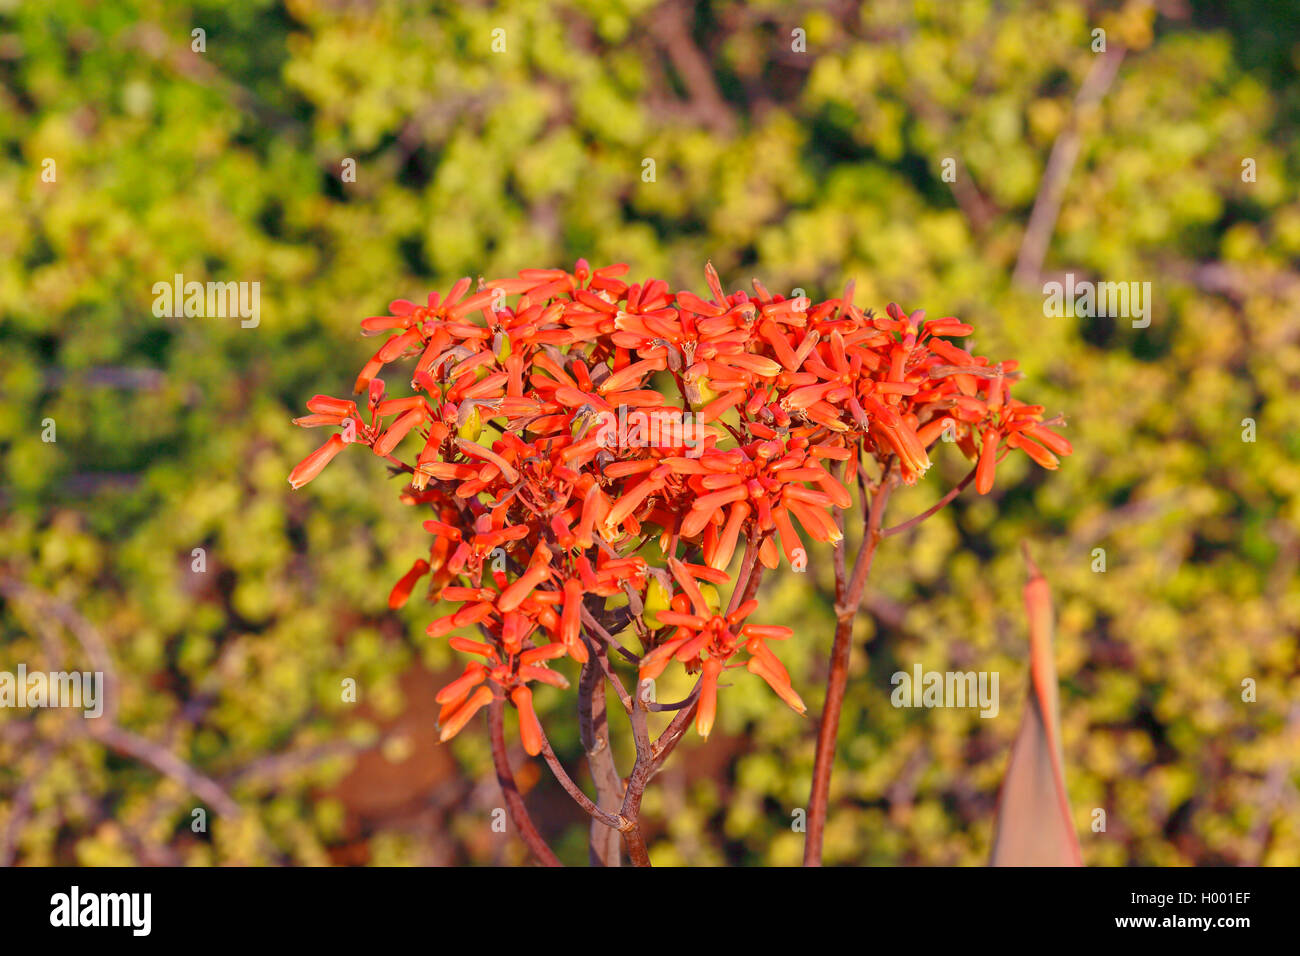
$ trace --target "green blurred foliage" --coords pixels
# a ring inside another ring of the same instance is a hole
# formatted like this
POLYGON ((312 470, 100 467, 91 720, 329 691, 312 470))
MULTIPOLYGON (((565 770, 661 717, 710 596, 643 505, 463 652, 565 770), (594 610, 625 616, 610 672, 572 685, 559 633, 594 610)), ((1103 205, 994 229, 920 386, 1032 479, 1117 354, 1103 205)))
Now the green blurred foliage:
MULTIPOLYGON (((1089 864, 1300 863, 1300 587, 1300 273, 1297 28, 1287 4, 1211 5, 999 2, 779 3, 521 0, 496 4, 0 0, 0 574, 81 613, 95 636, 62 628, 49 604, 9 597, 0 613, 0 666, 89 668, 98 639, 116 672, 117 725, 217 782, 239 807, 224 814, 148 761, 105 745, 64 713, 0 711, 0 848, 23 863, 520 861, 520 845, 490 831, 495 786, 481 728, 435 750, 429 696, 453 655, 424 636, 428 604, 387 611, 387 589, 421 551, 425 536, 372 459, 345 455, 305 490, 291 493, 284 476, 315 444, 288 422, 312 393, 342 394, 373 347, 357 340, 358 319, 468 275, 612 260, 698 290, 709 258, 732 289, 758 275, 771 289, 827 297, 856 279, 858 304, 900 303, 972 322, 979 351, 1022 361, 1022 395, 1067 416, 1076 454, 1050 474, 1013 455, 988 498, 971 494, 880 550, 859 630, 826 844, 828 863, 979 864, 988 858, 996 795, 1025 694, 1027 646, 1018 542, 1028 541, 1054 588, 1067 784, 1089 864), (1040 294, 1010 280, 1054 141, 1075 123, 1081 139, 1043 271, 1153 284, 1153 322, 1044 318, 1040 294), (1001 672, 1001 712, 892 709, 890 674, 923 667, 1001 672), (154 317, 152 285, 180 273, 188 279, 261 282, 261 320, 154 317), (1129 51, 1098 108, 1075 113, 1096 26, 1129 51), (210 811, 208 833, 190 829, 197 805, 210 811), (360 704, 341 701, 343 679, 356 680, 360 704), (955 158, 958 184, 942 180, 943 159, 955 158), (206 30, 206 52, 191 52, 192 29, 206 30)), ((742 677, 722 693, 718 730, 704 747, 691 737, 646 794, 653 858, 662 863, 794 864, 803 849, 791 815, 806 802, 815 726, 742 677)), ((816 553, 809 574, 768 577, 763 616, 798 629, 782 654, 815 715, 833 627, 829 555, 816 553)), ((584 820, 553 783, 525 767, 530 805, 566 861, 585 861, 584 820)), ((956 449, 941 449, 930 477, 894 498, 891 524, 927 507, 966 472, 956 449)), ((562 760, 581 766, 571 697, 542 690, 537 703, 562 760)))

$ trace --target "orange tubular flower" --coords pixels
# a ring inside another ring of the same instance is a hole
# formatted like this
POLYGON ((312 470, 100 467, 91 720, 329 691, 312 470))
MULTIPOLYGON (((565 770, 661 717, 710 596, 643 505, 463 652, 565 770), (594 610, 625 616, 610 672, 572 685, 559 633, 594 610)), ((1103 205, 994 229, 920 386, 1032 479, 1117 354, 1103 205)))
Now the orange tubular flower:
POLYGON ((295 425, 340 429, 290 472, 291 487, 305 486, 349 443, 363 444, 408 478, 400 500, 419 509, 430 548, 391 589, 389 606, 403 607, 424 575, 432 576, 428 594, 452 605, 427 630, 472 658, 462 675, 439 692, 441 739, 449 739, 492 699, 508 699, 518 711, 521 743, 529 755, 541 753, 543 737, 531 684, 567 688, 566 670, 612 639, 647 681, 676 663, 701 679, 694 724, 702 737, 712 730, 723 671, 743 666, 800 714, 806 708, 768 642, 791 637, 789 629, 743 623, 758 607, 752 599, 726 614, 713 587, 733 584, 727 570, 746 547, 765 567, 802 560, 808 547, 842 541, 835 510, 852 508, 860 465, 912 484, 925 475, 947 435, 974 464, 976 491, 990 493, 1002 458, 1016 449, 1049 470, 1073 449, 1036 407, 1013 398, 1017 363, 991 361, 955 344, 973 330, 953 317, 930 320, 890 302, 881 316, 854 306, 852 289, 823 302, 774 295, 755 279, 752 293, 726 292, 710 264, 704 291, 673 290, 663 279, 631 280, 623 263, 595 269, 582 259, 571 269, 525 269, 514 278, 457 282, 445 297, 390 301, 387 314, 363 318, 362 333, 385 339, 355 379, 356 401, 316 394, 295 425), (645 652, 633 655, 620 635, 638 616, 645 652), (387 379, 410 386, 390 397, 380 376, 387 379))
POLYGON ((330 437, 327 442, 297 465, 290 474, 289 483, 296 490, 317 477, 329 462, 344 448, 346 443, 342 435, 336 434, 330 437))
POLYGON ((986 494, 992 489, 996 464, 996 455, 998 447, 999 435, 995 429, 986 429, 983 435, 976 476, 976 489, 979 494, 986 494))
POLYGON ((702 663, 701 687, 696 718, 696 731, 703 738, 707 738, 711 731, 716 714, 717 683, 722 664, 718 659, 710 658, 702 663))
POLYGON ((518 711, 520 736, 525 752, 532 756, 538 755, 542 749, 542 729, 532 704, 532 694, 527 686, 520 685, 511 692, 510 696, 518 711))
POLYGON ((430 570, 430 563, 423 559, 417 559, 409 570, 395 585, 389 595, 388 606, 392 609, 398 609, 405 605, 417 581, 430 570))
POLYGON ((492 691, 486 686, 481 686, 463 703, 453 711, 447 719, 441 723, 439 735, 440 742, 445 742, 457 734, 480 709, 491 701, 493 696, 492 691))

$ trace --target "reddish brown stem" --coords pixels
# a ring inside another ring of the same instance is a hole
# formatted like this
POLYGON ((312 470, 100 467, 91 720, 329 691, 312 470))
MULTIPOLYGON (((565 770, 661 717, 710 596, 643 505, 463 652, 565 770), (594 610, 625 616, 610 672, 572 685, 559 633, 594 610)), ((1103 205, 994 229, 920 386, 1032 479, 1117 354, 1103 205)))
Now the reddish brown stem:
POLYGON ((543 729, 541 732, 542 756, 559 784, 588 815, 608 828, 622 829, 622 822, 620 818, 596 806, 577 785, 569 775, 555 754, 543 729))
MULTIPOLYGON (((647 845, 639 824, 640 805, 647 785, 682 738, 695 713, 701 686, 698 680, 694 689, 669 725, 652 745, 644 734, 644 724, 637 728, 637 759, 629 777, 623 804, 619 814, 623 821, 623 834, 629 857, 634 866, 651 867, 647 845)), ((643 723, 646 706, 640 692, 639 684, 633 720, 636 726, 638 713, 643 723)))
POLYGON ((732 593, 727 610, 728 614, 734 612, 746 598, 745 594, 748 583, 757 564, 759 545, 759 540, 750 536, 747 540, 740 570, 736 578, 732 593))
POLYGON ((972 468, 966 476, 938 502, 927 510, 900 524, 886 529, 881 533, 881 537, 887 537, 903 533, 918 525, 936 513, 956 498, 970 483, 975 477, 976 469, 972 468))
MULTIPOLYGON (((651 743, 647 722, 647 704, 644 694, 647 684, 638 680, 631 716, 636 752, 636 759, 628 780, 627 788, 619 815, 624 822, 624 840, 630 859, 634 866, 647 867, 651 865, 645 840, 640 827, 639 816, 641 803, 646 785, 657 770, 660 762, 655 756, 655 749, 651 743)), ((683 710, 676 716, 681 717, 683 710)))
POLYGON ((695 686, 685 702, 686 706, 682 708, 655 742, 651 751, 654 772, 658 770, 681 739, 690 723, 694 718, 702 683, 698 678, 695 686))
POLYGON ((562 865, 535 827, 519 792, 509 762, 504 737, 504 699, 495 696, 489 706, 489 724, 492 754, 498 780, 506 802, 509 814, 525 843, 538 862, 545 866, 557 867, 562 865))
POLYGON ((820 866, 831 775, 841 710, 847 685, 853 626, 875 551, 881 538, 881 526, 886 505, 893 486, 892 476, 887 472, 872 498, 864 532, 864 538, 850 581, 845 581, 844 540, 836 544, 836 609, 837 623, 831 656, 826 695, 816 746, 813 777, 808 810, 804 866, 820 866))
POLYGON ((628 785, 619 814, 627 824, 627 828, 623 831, 624 843, 627 849, 629 858, 634 866, 648 868, 651 864, 645 839, 640 827, 639 818, 640 807, 645 788, 654 772, 653 760, 648 752, 639 752, 628 781, 628 785))
MULTIPOLYGON (((581 740, 587 757, 588 766, 597 794, 596 805, 604 811, 616 813, 622 794, 622 787, 608 739, 606 700, 602 669, 608 666, 607 647, 593 640, 589 645, 589 658, 582 668, 579 684, 579 716, 581 740)), ((589 838, 589 860, 593 866, 620 866, 620 852, 618 834, 593 817, 589 838)))
MULTIPOLYGON (((641 867, 648 867, 652 865, 648 854, 648 850, 645 840, 638 823, 624 833, 624 842, 627 849, 629 858, 634 866, 641 867)), ((641 793, 638 793, 629 809, 639 815, 641 793)))

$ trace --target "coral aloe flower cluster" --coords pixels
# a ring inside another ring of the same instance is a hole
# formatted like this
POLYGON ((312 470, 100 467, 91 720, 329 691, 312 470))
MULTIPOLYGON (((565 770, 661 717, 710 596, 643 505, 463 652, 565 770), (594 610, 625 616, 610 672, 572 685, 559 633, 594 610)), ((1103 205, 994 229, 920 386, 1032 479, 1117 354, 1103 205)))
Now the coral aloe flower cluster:
POLYGON ((628 283, 626 264, 593 269, 582 259, 572 269, 526 269, 513 278, 457 282, 445 298, 431 292, 424 306, 400 299, 361 323, 363 334, 388 336, 354 382, 355 400, 316 395, 296 424, 337 430, 290 473, 294 489, 312 480, 348 445, 363 446, 408 478, 401 499, 418 512, 430 544, 392 589, 389 605, 401 607, 427 575, 429 598, 452 606, 427 629, 469 658, 463 674, 439 692, 441 739, 458 734, 483 707, 515 707, 523 751, 545 756, 562 783, 599 822, 624 832, 634 862, 640 862, 637 788, 663 760, 691 719, 702 737, 713 728, 722 674, 742 667, 800 713, 805 705, 771 644, 793 637, 790 629, 757 622, 759 577, 786 562, 803 571, 812 541, 843 549, 843 513, 855 503, 850 488, 914 483, 930 469, 929 450, 945 433, 972 462, 976 491, 989 492, 999 461, 1016 449, 1050 469, 1071 446, 1044 423, 1043 408, 1011 397, 1017 363, 974 356, 957 343, 973 329, 953 318, 932 319, 890 303, 881 316, 854 306, 852 284, 843 296, 818 303, 771 293, 755 279, 752 292, 725 292, 712 266, 706 267, 707 298, 654 279, 628 283), (557 668, 565 658, 615 686, 637 730, 637 762, 618 816, 599 810, 572 784, 552 754, 532 703, 535 685, 571 686, 557 668), (671 666, 699 676, 690 698, 676 705, 655 704, 640 689, 671 666), (675 709, 678 715, 658 741, 649 741, 642 713, 675 709), (636 668, 637 694, 626 693, 615 665, 622 661, 636 668))

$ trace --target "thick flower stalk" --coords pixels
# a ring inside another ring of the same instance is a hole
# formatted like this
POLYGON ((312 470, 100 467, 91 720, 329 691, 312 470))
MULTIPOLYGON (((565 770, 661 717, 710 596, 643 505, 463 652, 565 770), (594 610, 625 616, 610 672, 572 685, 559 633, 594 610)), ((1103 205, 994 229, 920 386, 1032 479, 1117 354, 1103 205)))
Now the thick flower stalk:
POLYGON ((363 319, 362 334, 388 336, 355 380, 356 400, 315 396, 297 425, 338 429, 290 473, 295 489, 312 480, 348 445, 362 445, 409 477, 401 499, 418 510, 431 543, 393 588, 388 604, 399 608, 428 575, 428 597, 452 605, 427 631, 469 657, 464 673, 439 692, 441 740, 450 739, 487 705, 515 707, 523 751, 544 756, 560 781, 597 820, 622 832, 634 862, 648 862, 637 817, 641 790, 690 723, 706 738, 715 723, 722 672, 743 667, 800 714, 805 706, 770 643, 793 637, 790 629, 748 621, 762 607, 755 596, 763 569, 806 565, 809 541, 836 549, 840 605, 855 612, 862 585, 844 570, 843 514, 854 506, 853 485, 881 504, 892 482, 914 483, 930 469, 929 450, 945 431, 972 462, 977 493, 990 491, 999 461, 1016 449, 1048 469, 1071 447, 1043 421, 1043 408, 1011 398, 1017 365, 973 355, 955 343, 973 330, 963 323, 889 305, 882 317, 855 307, 851 292, 821 303, 771 294, 755 279, 752 292, 725 293, 711 265, 706 270, 709 299, 653 279, 629 285, 626 264, 592 269, 581 259, 572 271, 533 268, 506 280, 457 282, 445 299, 431 293, 424 306, 396 299, 386 315, 363 319), (564 691, 570 682, 554 667, 567 657, 614 684, 633 723, 638 758, 617 816, 594 807, 554 759, 532 701, 538 683, 564 691), (696 688, 658 740, 649 740, 645 711, 674 708, 648 702, 640 687, 676 665, 698 678, 696 688), (638 692, 628 693, 614 664, 635 666, 638 692), (731 598, 724 608, 717 589, 731 585, 731 598))

